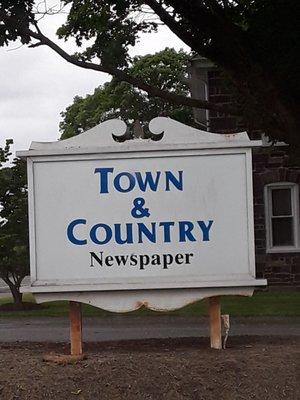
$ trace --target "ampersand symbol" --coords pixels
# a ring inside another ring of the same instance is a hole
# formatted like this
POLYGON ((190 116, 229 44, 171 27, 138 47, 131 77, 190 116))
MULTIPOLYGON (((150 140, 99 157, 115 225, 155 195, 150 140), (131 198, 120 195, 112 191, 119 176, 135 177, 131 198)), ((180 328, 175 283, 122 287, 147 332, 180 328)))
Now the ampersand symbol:
POLYGON ((135 218, 139 218, 148 217, 150 216, 149 209, 150 208, 144 208, 145 202, 146 201, 142 198, 136 198, 133 202, 133 206, 134 206, 131 212, 131 215, 135 218))

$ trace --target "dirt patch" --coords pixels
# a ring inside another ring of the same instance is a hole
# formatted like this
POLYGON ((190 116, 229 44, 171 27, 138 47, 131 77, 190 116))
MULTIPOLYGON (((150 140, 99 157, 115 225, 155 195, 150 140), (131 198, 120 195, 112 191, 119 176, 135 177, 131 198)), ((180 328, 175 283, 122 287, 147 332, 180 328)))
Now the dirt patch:
POLYGON ((5 303, 0 305, 0 311, 3 312, 23 311, 39 310, 47 307, 44 306, 33 302, 24 302, 20 304, 10 303, 5 303))
POLYGON ((266 400, 299 399, 300 338, 242 337, 230 338, 229 348, 224 351, 212 350, 208 348, 208 339, 147 340, 112 343, 87 343, 84 348, 88 359, 72 364, 56 364, 42 361, 45 353, 54 352, 67 354, 70 346, 47 343, 39 344, 20 343, 0 345, 0 400, 22 399, 27 400, 55 399, 106 400, 158 400, 162 399, 173 400, 213 400, 224 399, 232 400, 253 399, 266 400))

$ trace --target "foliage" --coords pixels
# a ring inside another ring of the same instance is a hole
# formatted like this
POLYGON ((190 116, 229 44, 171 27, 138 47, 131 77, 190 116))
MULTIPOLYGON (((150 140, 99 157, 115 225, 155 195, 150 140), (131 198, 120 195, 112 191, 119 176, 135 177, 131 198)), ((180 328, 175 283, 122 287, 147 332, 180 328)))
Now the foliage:
POLYGON ((20 286, 23 279, 29 272, 28 226, 26 164, 23 160, 17 159, 14 160, 12 166, 3 165, 8 161, 10 154, 9 150, 12 141, 7 139, 5 149, 0 148, 0 276, 8 285, 12 293, 15 303, 21 303, 22 299, 20 292, 20 286))
MULTIPOLYGON (((65 139, 78 134, 88 129, 109 118, 120 118, 129 123, 137 119, 143 124, 145 124, 158 115, 166 115, 187 124, 193 124, 192 109, 187 107, 174 105, 159 98, 149 97, 144 93, 125 82, 120 82, 113 78, 112 81, 101 86, 95 89, 94 93, 84 98, 76 96, 73 103, 62 114, 63 120, 60 124, 60 129, 62 133, 61 139, 65 139)), ((187 95, 189 91, 187 83, 187 72, 188 54, 182 51, 177 52, 173 49, 166 48, 166 49, 153 55, 149 55, 134 58, 130 69, 130 73, 135 76, 141 77, 148 82, 152 82, 157 87, 171 91, 178 94, 187 95)))
POLYGON ((14 41, 20 39, 23 44, 28 44, 31 39, 30 34, 26 32, 34 18, 33 9, 34 0, 0 0, 0 46, 8 45, 10 41, 14 41))
POLYGON ((255 119, 260 127, 272 138, 285 141, 299 147, 299 53, 300 33, 298 26, 300 6, 299 0, 63 0, 68 12, 66 23, 57 31, 59 37, 64 39, 75 38, 79 51, 74 55, 68 54, 40 31, 37 21, 40 15, 36 15, 32 0, 5 0, 0 3, 0 46, 18 38, 34 47, 41 45, 47 45, 67 61, 77 66, 107 73, 144 91, 150 96, 160 97, 175 104, 203 108, 234 115, 241 114, 246 121, 255 119), (150 81, 146 82, 144 77, 137 77, 132 74, 131 67, 132 60, 129 53, 130 48, 136 44, 142 32, 154 32, 161 23, 165 25, 196 53, 211 60, 225 71, 239 94, 240 102, 239 106, 221 105, 180 95, 157 87, 150 81))
POLYGON ((68 16, 67 23, 62 26, 58 31, 58 36, 62 38, 75 37, 77 45, 81 47, 84 39, 95 37, 94 43, 88 47, 80 56, 83 59, 90 60, 96 57, 100 58, 102 63, 114 65, 121 67, 127 66, 130 59, 128 52, 129 46, 134 46, 138 37, 141 32, 150 32, 156 28, 155 22, 142 19, 131 18, 131 13, 135 14, 139 9, 139 1, 118 1, 114 2, 101 0, 95 1, 71 1, 67 0, 64 2, 71 5, 71 11, 68 16))

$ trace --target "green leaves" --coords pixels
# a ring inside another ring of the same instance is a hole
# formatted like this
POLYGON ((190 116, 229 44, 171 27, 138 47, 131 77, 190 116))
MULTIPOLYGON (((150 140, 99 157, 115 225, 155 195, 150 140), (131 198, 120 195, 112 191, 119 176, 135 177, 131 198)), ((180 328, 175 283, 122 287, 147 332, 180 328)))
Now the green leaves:
MULTIPOLYGON (((121 118, 128 123, 138 119, 145 124, 155 117, 162 114, 166 115, 185 123, 192 123, 192 111, 189 107, 175 106, 159 98, 151 98, 145 93, 124 82, 120 82, 112 78, 112 81, 103 85, 104 86, 95 89, 94 94, 85 97, 87 98, 75 97, 73 104, 68 107, 65 112, 61 113, 63 120, 60 124, 60 129, 62 133, 61 139, 65 139, 83 132, 88 129, 109 118, 121 118)), ((187 64, 189 58, 188 54, 182 51, 177 52, 173 49, 166 48, 166 49, 153 55, 149 55, 134 58, 132 64, 128 69, 128 72, 135 77, 141 78, 146 82, 159 88, 183 95, 188 95, 189 91, 186 78, 187 64)))
MULTIPOLYGON (((156 28, 156 23, 137 18, 133 15, 138 12, 139 5, 139 1, 74 0, 66 22, 62 27, 58 29, 57 33, 60 38, 65 38, 74 37, 78 46, 81 47, 84 42, 89 41, 88 47, 80 54, 80 59, 86 61, 90 61, 95 58, 99 58, 102 65, 113 65, 117 67, 124 67, 128 65, 130 58, 128 54, 128 50, 130 46, 134 46, 141 32, 150 32, 156 28)), ((70 1, 65 2, 70 4, 70 1)))
POLYGON ((8 45, 9 41, 15 41, 20 38, 22 44, 26 44, 30 42, 30 36, 22 30, 24 27, 28 27, 33 18, 32 7, 33 9, 34 0, 0 0, 0 46, 8 45))
MULTIPOLYGON (((226 73, 242 101, 238 111, 242 116, 246 126, 255 125, 271 137, 299 147, 299 101, 300 81, 298 77, 299 71, 299 48, 300 38, 298 26, 300 9, 298 0, 114 0, 62 0, 68 7, 67 21, 57 32, 59 37, 65 39, 74 38, 78 46, 78 51, 72 56, 40 32, 37 25, 37 17, 34 11, 34 0, 0 0, 0 47, 18 39, 27 44, 33 39, 38 41, 30 46, 47 45, 67 61, 77 66, 108 73, 146 91, 154 96, 167 99, 176 103, 191 104, 195 107, 208 109, 227 114, 236 115, 236 108, 195 99, 191 100, 188 96, 178 98, 167 91, 181 91, 180 85, 174 86, 174 80, 157 79, 167 71, 167 66, 163 64, 163 72, 159 63, 151 64, 154 60, 140 60, 144 65, 134 67, 138 60, 132 60, 128 51, 137 43, 142 33, 155 31, 158 25, 163 23, 194 52, 211 60, 226 73), (140 79, 134 79, 124 71, 137 75, 140 79), (164 90, 156 92, 154 82, 164 90)), ((111 87, 110 100, 103 93, 101 104, 108 104, 93 109, 93 116, 82 109, 75 118, 77 127, 74 131, 70 124, 62 124, 63 135, 69 136, 99 121, 104 116, 124 116, 130 119, 137 115, 137 106, 143 110, 142 115, 147 114, 146 104, 149 111, 147 118, 156 109, 163 113, 170 111, 169 104, 162 100, 155 102, 147 98, 141 90, 131 89, 125 86, 121 96, 121 107, 115 103, 108 106, 114 96, 115 88, 111 87), (124 112, 126 104, 129 112, 124 112)), ((186 107, 173 107, 174 114, 183 116, 186 107)), ((178 72, 182 72, 178 62, 169 66, 177 65, 178 72)))
POLYGON ((2 165, 2 164, 8 161, 11 154, 10 150, 10 146, 13 142, 13 140, 11 139, 7 139, 6 142, 5 147, 3 148, 0 147, 0 169, 2 165))
MULTIPOLYGON (((8 282, 18 287, 22 279, 29 271, 29 255, 28 232, 27 190, 26 162, 19 159, 15 159, 12 166, 0 167, 0 276, 8 282)), ((7 140, 4 150, 0 146, 0 155, 2 163, 6 161, 10 154, 10 146, 13 140, 7 140)))

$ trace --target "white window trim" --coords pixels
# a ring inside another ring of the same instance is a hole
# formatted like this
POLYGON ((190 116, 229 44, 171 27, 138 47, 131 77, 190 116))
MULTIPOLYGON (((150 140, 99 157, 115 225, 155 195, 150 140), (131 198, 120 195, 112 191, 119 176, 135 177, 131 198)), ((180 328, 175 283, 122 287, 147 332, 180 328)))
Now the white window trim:
POLYGON ((266 234, 266 253, 285 253, 300 252, 300 237, 299 214, 299 187, 297 184, 290 182, 275 182, 277 183, 272 183, 265 186, 264 191, 265 214, 266 234), (271 191, 274 189, 281 189, 284 188, 291 189, 291 201, 292 211, 294 218, 294 230, 295 246, 272 246, 272 216, 270 211, 272 210, 272 200, 271 191))

